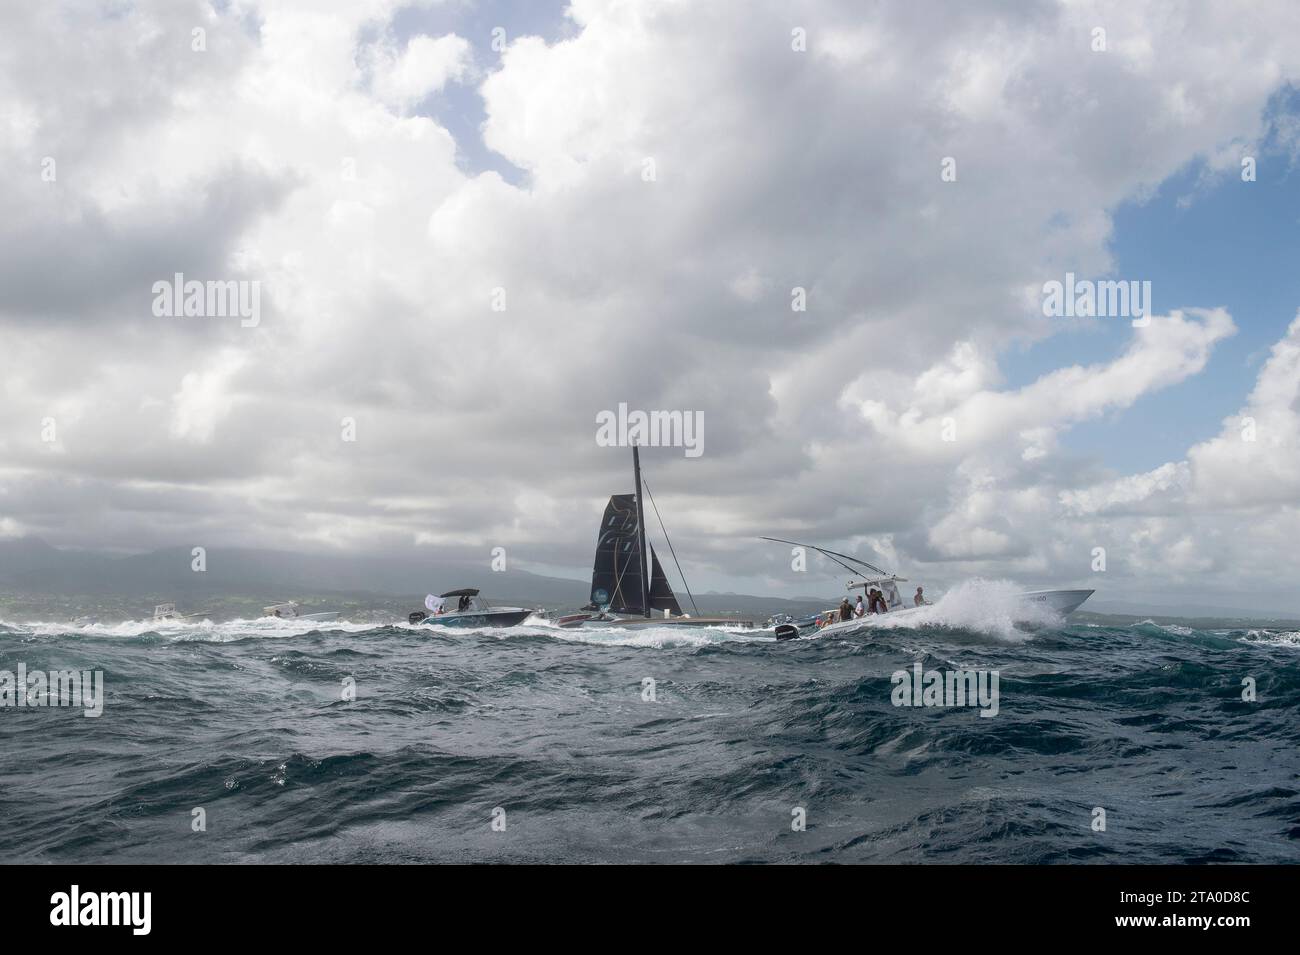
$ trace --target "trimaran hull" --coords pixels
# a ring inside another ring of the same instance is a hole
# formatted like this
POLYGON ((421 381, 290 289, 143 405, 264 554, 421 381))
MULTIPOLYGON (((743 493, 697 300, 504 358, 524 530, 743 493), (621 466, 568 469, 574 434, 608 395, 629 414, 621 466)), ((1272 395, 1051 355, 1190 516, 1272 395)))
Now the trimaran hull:
POLYGON ((720 617, 695 617, 685 616, 663 617, 659 616, 617 617, 594 615, 572 615, 560 618, 557 622, 559 626, 566 629, 583 628, 646 629, 669 627, 674 628, 741 627, 745 628, 752 627, 752 621, 720 617))

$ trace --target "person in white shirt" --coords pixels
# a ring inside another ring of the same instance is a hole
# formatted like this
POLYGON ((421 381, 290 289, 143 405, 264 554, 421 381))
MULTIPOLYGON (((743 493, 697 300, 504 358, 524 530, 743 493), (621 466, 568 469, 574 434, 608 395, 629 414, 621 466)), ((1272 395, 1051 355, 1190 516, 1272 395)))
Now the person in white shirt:
POLYGON ((923 597, 923 588, 918 585, 914 599, 914 606, 918 607, 928 605, 929 602, 923 597))
POLYGON ((865 614, 865 607, 863 601, 863 597, 860 593, 857 597, 854 612, 855 617, 863 617, 865 614))

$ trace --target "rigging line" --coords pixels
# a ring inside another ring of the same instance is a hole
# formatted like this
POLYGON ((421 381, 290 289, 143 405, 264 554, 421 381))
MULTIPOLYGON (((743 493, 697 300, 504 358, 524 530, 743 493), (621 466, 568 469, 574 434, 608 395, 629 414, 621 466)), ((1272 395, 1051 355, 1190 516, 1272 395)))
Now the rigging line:
POLYGON ((617 598, 622 606, 627 603, 621 599, 620 593, 621 583, 623 576, 623 572, 619 572, 618 567, 618 551, 616 547, 613 554, 613 564, 615 572, 615 577, 614 588, 607 606, 612 606, 617 598))
POLYGON ((862 576, 860 569, 851 566, 834 556, 823 551, 819 548, 810 545, 798 544, 797 542, 787 541, 771 538, 762 538, 762 539, 785 543, 794 544, 795 546, 810 547, 846 570, 854 577, 862 576))
MULTIPOLYGON (((613 593, 610 596, 609 606, 613 606, 615 597, 619 596, 621 591, 621 582, 628 568, 625 564, 621 573, 618 569, 618 547, 613 547, 613 564, 615 572, 615 580, 613 593)), ((623 605, 626 606, 626 601, 623 601, 623 605)), ((602 541, 605 536, 602 534, 602 541)), ((598 550, 599 546, 600 541, 598 541, 598 550)))
POLYGON ((810 544, 787 540, 768 537, 763 537, 759 539, 811 548, 831 559, 855 575, 861 575, 861 571, 847 565, 836 558, 843 558, 866 567, 878 575, 886 576, 887 572, 866 561, 856 557, 829 550, 825 548, 810 544))
POLYGON ((681 577, 696 616, 699 616, 699 611, 684 574, 676 557, 674 549, 654 500, 647 483, 643 480, 643 484, 665 537, 675 564, 681 577))

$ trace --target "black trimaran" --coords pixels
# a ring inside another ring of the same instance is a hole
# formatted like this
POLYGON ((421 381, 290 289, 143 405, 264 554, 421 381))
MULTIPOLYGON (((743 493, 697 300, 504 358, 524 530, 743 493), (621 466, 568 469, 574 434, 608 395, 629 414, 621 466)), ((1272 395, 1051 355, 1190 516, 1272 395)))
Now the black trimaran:
MULTIPOLYGON (((684 615, 653 549, 646 541, 643 489, 638 447, 633 445, 635 493, 610 496, 598 536, 593 569, 589 605, 583 608, 583 612, 562 617, 556 622, 563 627, 615 627, 619 628, 753 626, 752 621, 721 617, 701 617, 687 584, 686 588, 696 615, 684 615)), ((664 536, 685 585, 685 580, 665 529, 664 536)))

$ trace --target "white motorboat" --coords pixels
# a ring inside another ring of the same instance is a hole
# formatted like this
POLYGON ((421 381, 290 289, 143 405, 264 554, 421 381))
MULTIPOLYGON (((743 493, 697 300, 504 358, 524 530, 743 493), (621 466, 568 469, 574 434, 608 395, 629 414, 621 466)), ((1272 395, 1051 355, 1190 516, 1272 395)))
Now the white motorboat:
POLYGON ((273 605, 263 608, 263 616, 282 619, 315 622, 338 620, 341 612, 337 611, 306 613, 300 613, 296 602, 290 601, 285 603, 273 605))
POLYGON ((155 606, 152 619, 155 621, 174 620, 184 619, 184 616, 177 611, 174 603, 166 603, 155 606))
MULTIPOLYGON (((868 614, 863 617, 850 616, 848 620, 840 620, 840 610, 832 609, 799 621, 775 621, 774 632, 779 641, 807 635, 849 631, 863 626, 882 625, 922 613, 933 604, 907 607, 896 584, 907 579, 884 571, 858 558, 836 552, 814 545, 766 537, 762 539, 813 549, 851 572, 857 579, 848 581, 847 591, 861 590, 867 596, 874 589, 882 595, 887 609, 882 614, 868 614)), ((1032 622, 1045 610, 1063 617, 1079 608, 1095 591, 1090 589, 1026 591, 1015 596, 1023 604, 1025 616, 1021 622, 1032 622)))
MULTIPOLYGON (((863 617, 851 617, 848 621, 838 620, 838 610, 825 611, 819 618, 827 621, 822 626, 791 633, 788 628, 783 633, 779 625, 777 629, 777 639, 788 639, 792 636, 841 632, 868 625, 885 626, 921 613, 930 608, 931 604, 910 607, 902 606, 895 583, 905 578, 890 577, 886 578, 872 578, 851 584, 848 589, 880 589, 890 609, 884 614, 868 614, 863 617)), ((1015 622, 1033 623, 1038 615, 1036 611, 1046 609, 1062 617, 1074 611, 1093 594, 1094 590, 1043 590, 1026 592, 1015 596, 1025 607, 1025 616, 1015 622)))
POLYGON ((173 621, 180 621, 208 615, 208 611, 204 611, 186 614, 180 613, 173 602, 156 605, 152 618, 153 622, 173 621))

